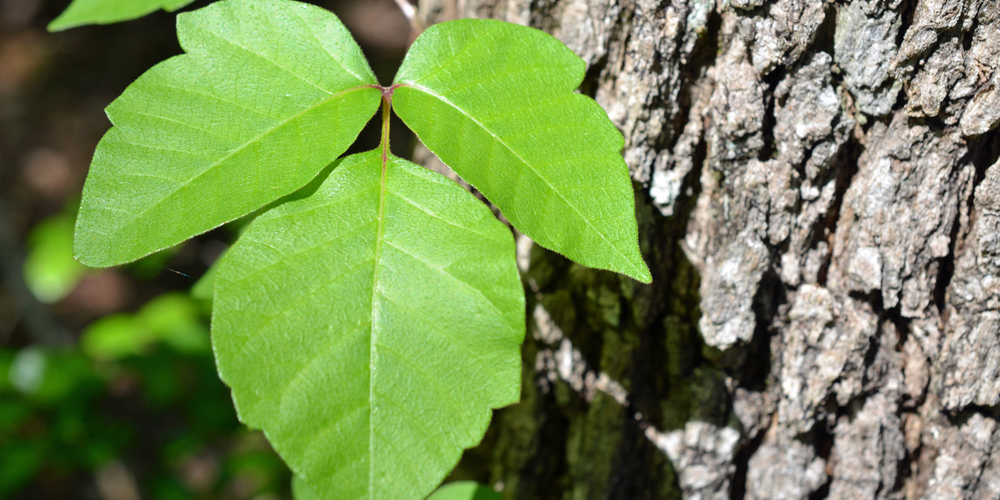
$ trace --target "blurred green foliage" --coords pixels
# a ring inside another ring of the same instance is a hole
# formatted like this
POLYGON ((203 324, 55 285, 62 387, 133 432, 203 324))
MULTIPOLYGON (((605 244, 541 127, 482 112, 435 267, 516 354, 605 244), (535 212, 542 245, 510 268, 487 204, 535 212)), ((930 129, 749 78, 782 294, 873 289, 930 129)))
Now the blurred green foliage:
MULTIPOLYGON (((110 498, 108 488, 131 489, 139 498, 156 500, 191 499, 276 499, 289 497, 290 472, 259 433, 249 431, 237 421, 228 389, 219 380, 212 355, 208 328, 213 273, 207 272, 190 293, 169 291, 154 296, 132 312, 121 312, 98 318, 83 329, 76 347, 59 349, 36 346, 0 347, 0 498, 94 498, 110 498), (80 491, 81 484, 98 491, 80 491)), ((33 294, 42 302, 55 303, 66 297, 88 273, 95 273, 72 260, 73 216, 60 214, 41 221, 29 233, 23 276, 33 294)), ((129 276, 142 282, 162 273, 176 249, 152 255, 126 268, 129 276)))
POLYGON ((43 303, 53 303, 65 297, 79 282, 87 272, 87 268, 74 260, 72 246, 73 242, 74 216, 66 214, 61 214, 42 221, 34 227, 27 237, 26 243, 28 254, 24 262, 23 275, 25 282, 34 295, 43 303))
POLYGON ((82 351, 92 358, 102 360, 116 360, 147 353, 155 343, 162 343, 171 347, 179 353, 191 355, 211 355, 208 329, 202 320, 199 307, 192 298, 178 292, 169 292, 155 298, 146 304, 136 314, 115 314, 97 320, 84 330, 81 340, 82 351))
POLYGON ((127 463, 136 477, 140 497, 159 500, 199 498, 281 498, 290 479, 287 469, 259 434, 247 431, 236 419, 227 389, 219 382, 208 345, 207 326, 189 298, 173 293, 155 298, 134 315, 117 315, 100 320, 86 330, 81 350, 55 350, 30 347, 18 350, 0 348, 0 498, 9 498, 26 487, 48 493, 50 498, 75 498, 78 494, 61 490, 61 482, 70 488, 74 474, 95 473, 115 462, 127 463))

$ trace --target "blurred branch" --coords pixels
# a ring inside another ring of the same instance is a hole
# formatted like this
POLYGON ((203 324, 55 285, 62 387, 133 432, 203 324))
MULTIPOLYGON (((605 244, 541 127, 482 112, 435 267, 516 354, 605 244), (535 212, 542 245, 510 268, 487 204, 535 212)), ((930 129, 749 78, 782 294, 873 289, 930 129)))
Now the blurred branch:
POLYGON ((407 0, 395 0, 400 9, 410 24, 412 32, 410 37, 411 43, 413 39, 423 31, 423 26, 417 16, 417 12, 416 7, 407 0))
POLYGON ((411 24, 412 26, 415 21, 416 17, 416 10, 414 6, 407 0, 395 0, 397 4, 400 8, 404 15, 411 24))
POLYGON ((36 299, 25 283, 22 276, 24 254, 9 221, 5 207, 0 202, 0 270, 3 285, 13 298, 27 332, 35 343, 51 346, 67 346, 72 343, 70 334, 54 318, 47 307, 36 299))

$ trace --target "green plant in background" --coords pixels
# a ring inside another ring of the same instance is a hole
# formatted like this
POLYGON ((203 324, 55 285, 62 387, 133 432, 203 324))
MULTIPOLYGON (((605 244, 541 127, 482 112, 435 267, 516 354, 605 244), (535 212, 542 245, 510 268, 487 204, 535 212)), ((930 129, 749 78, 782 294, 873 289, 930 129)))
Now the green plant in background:
POLYGON ((90 403, 101 390, 100 381, 85 358, 76 353, 51 351, 32 347, 16 351, 0 347, 0 453, 0 498, 5 498, 38 473, 49 462, 56 468, 71 469, 78 467, 93 468, 112 457, 124 438, 120 429, 109 425, 104 416, 92 411, 90 403))
MULTIPOLYGON (((96 320, 83 330, 78 347, 57 348, 32 346, 16 349, 0 347, 0 498, 38 495, 42 486, 47 497, 60 498, 77 491, 72 485, 78 472, 86 471, 99 476, 123 459, 143 470, 136 478, 145 498, 156 500, 188 499, 194 497, 250 498, 259 494, 284 492, 289 472, 260 436, 239 425, 225 389, 218 378, 211 353, 205 300, 196 296, 197 285, 190 295, 172 291, 155 296, 133 314, 119 313, 96 320)), ((73 215, 62 212, 37 223, 27 237, 28 252, 23 271, 25 282, 36 298, 49 303, 63 299, 86 274, 97 275, 72 258, 73 215)), ((131 265, 124 272, 142 281, 162 272, 172 251, 161 251, 131 265)))
POLYGON ((23 278, 30 291, 43 303, 53 303, 67 296, 86 274, 88 269, 73 259, 73 232, 74 220, 71 214, 60 214, 44 220, 33 227, 27 238, 28 253, 25 260, 23 270, 23 278))
POLYGON ((209 353, 210 349, 208 333, 200 317, 200 312, 197 304, 185 294, 174 292, 160 295, 146 304, 135 314, 120 313, 102 318, 89 325, 84 331, 81 340, 81 347, 84 353, 93 358, 105 360, 121 359, 128 356, 145 354, 156 343, 165 343, 178 353, 196 355, 209 353))
MULTIPOLYGON (((104 337, 113 329, 102 319, 84 331, 81 350, 30 347, 17 350, 0 347, 0 498, 8 498, 34 478, 44 477, 47 483, 64 483, 79 471, 101 471, 122 457, 134 457, 147 468, 141 483, 144 499, 165 500, 197 498, 234 498, 233 491, 243 490, 235 498, 248 498, 265 493, 277 494, 285 489, 289 472, 256 433, 248 433, 237 422, 224 387, 218 379, 208 345, 204 315, 192 309, 192 303, 181 294, 171 293, 155 298, 134 315, 120 316, 155 332, 154 341, 141 332, 137 337, 148 341, 132 353, 104 337), (202 473, 194 477, 185 472, 200 462, 202 473), (189 342, 196 331, 201 340, 196 343, 189 342)), ((76 490, 48 492, 54 497, 76 493, 76 490)))
MULTIPOLYGON (((390 154, 388 122, 393 108, 425 145, 498 207, 514 227, 540 244, 585 265, 619 272, 648 283, 651 277, 639 253, 631 182, 620 152, 624 140, 596 102, 574 92, 584 77, 585 64, 559 41, 538 30, 494 21, 460 20, 433 26, 416 39, 391 86, 381 87, 347 30, 334 15, 318 7, 287 0, 226 0, 178 17, 178 36, 186 54, 164 61, 140 77, 106 110, 114 126, 99 143, 84 189, 76 227, 75 252, 81 263, 101 268, 131 262, 267 206, 220 262, 214 281, 212 337, 219 373, 230 387, 242 422, 263 430, 277 451, 319 498, 421 499, 436 487, 466 449, 481 440, 493 409, 518 401, 520 385, 520 346, 525 330, 524 294, 515 264, 513 234, 481 203, 449 179, 390 154), (382 142, 376 150, 339 159, 382 103, 382 142)), ((88 344, 112 353, 140 350, 157 335, 148 320, 110 319, 119 322, 88 344)))

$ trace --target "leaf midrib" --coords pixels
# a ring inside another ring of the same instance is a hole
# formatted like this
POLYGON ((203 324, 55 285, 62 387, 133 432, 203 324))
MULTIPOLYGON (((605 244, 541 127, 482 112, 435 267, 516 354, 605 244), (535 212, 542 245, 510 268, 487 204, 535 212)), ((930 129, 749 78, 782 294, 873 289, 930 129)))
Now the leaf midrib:
POLYGON ((566 198, 548 179, 535 169, 533 165, 524 158, 512 147, 505 142, 500 136, 459 106, 442 96, 416 83, 406 82, 406 86, 435 98, 455 109, 478 126, 492 137, 500 144, 509 151, 540 179, 582 219, 586 225, 599 235, 611 248, 629 264, 637 274, 641 275, 641 270, 633 263, 631 259, 613 244, 604 233, 587 218, 583 214, 576 205, 566 198))
POLYGON ((387 163, 389 162, 389 147, 388 142, 383 131, 380 160, 379 210, 377 216, 378 224, 376 236, 376 246, 374 254, 374 265, 372 287, 371 318, 370 325, 371 330, 369 368, 369 396, 368 400, 369 422, 369 445, 368 449, 369 461, 369 478, 368 496, 370 500, 374 500, 374 470, 375 462, 372 456, 374 448, 375 435, 374 412, 375 386, 374 382, 375 372, 375 349, 377 342, 378 325, 376 321, 378 313, 376 305, 378 298, 378 283, 381 264, 381 249, 384 232, 387 163))

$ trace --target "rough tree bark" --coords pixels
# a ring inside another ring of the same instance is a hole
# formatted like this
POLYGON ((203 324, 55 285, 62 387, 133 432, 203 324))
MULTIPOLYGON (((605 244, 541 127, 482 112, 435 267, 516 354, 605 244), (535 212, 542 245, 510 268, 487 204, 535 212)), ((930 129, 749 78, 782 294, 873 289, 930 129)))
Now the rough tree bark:
POLYGON ((483 445, 467 453, 453 476, 489 482, 510 499, 1000 499, 1000 120, 1000 1, 979 0, 422 0, 420 14, 426 24, 450 17, 492 17, 545 29, 585 59, 589 69, 582 91, 595 97, 626 136, 624 155, 635 182, 641 246, 655 277, 651 287, 581 267, 521 240, 518 254, 529 291, 530 334, 525 344, 522 403, 498 412, 483 445))

